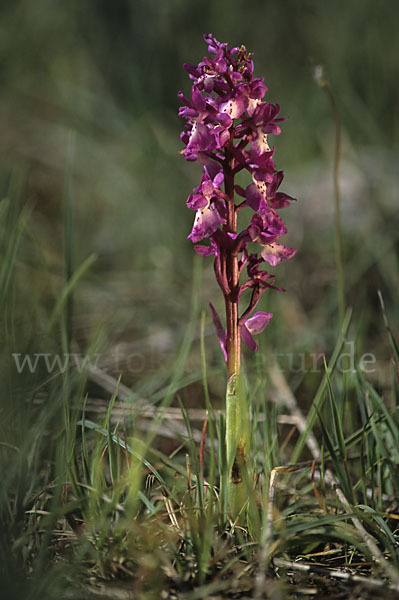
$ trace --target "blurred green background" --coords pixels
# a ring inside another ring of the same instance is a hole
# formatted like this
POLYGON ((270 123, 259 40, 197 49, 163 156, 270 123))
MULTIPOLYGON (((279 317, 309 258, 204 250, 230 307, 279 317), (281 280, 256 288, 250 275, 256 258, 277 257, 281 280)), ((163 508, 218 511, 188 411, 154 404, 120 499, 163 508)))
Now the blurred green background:
MULTIPOLYGON (((334 124, 328 99, 312 78, 312 65, 323 65, 337 103, 342 125, 341 195, 348 302, 353 305, 369 352, 383 331, 375 290, 382 289, 390 314, 395 306, 398 280, 397 261, 398 118, 399 4, 393 0, 380 4, 370 0, 320 2, 316 0, 191 2, 180 0, 69 0, 2 1, 0 9, 0 184, 3 209, 9 203, 31 209, 19 252, 13 303, 21 336, 13 337, 14 352, 21 352, 42 331, 47 309, 55 303, 64 283, 65 196, 72 198, 72 269, 76 269, 92 252, 98 257, 77 288, 73 314, 74 350, 82 353, 98 336, 103 368, 118 371, 127 366, 113 358, 118 351, 140 354, 131 372, 136 376, 155 370, 174 354, 188 315, 194 253, 187 239, 194 213, 185 207, 185 199, 200 178, 199 167, 182 160, 180 149, 177 91, 189 93, 190 83, 181 63, 199 61, 207 51, 201 35, 207 31, 234 45, 245 44, 255 55, 255 74, 266 77, 269 101, 280 103, 282 114, 290 118, 276 142, 276 165, 285 171, 284 190, 300 200, 283 214, 290 229, 285 243, 299 248, 295 260, 275 270, 278 284, 287 288, 287 294, 270 294, 264 304, 276 314, 263 343, 282 351, 328 351, 336 334, 337 317, 333 225, 333 190, 332 179, 334 124)), ((201 308, 207 309, 208 299, 222 306, 209 259, 203 261, 201 308)), ((221 367, 218 344, 209 324, 209 351, 221 367)))

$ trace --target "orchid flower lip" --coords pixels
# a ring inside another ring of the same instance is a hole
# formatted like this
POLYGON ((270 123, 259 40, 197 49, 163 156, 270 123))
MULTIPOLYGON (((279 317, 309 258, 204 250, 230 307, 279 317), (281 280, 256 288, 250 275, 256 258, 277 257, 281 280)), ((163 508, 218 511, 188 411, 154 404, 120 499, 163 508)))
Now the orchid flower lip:
POLYGON ((259 312, 252 315, 254 316, 248 318, 242 325, 241 330, 241 336, 244 342, 248 347, 254 351, 258 350, 258 346, 253 336, 261 333, 265 328, 268 324, 273 315, 273 313, 259 312))

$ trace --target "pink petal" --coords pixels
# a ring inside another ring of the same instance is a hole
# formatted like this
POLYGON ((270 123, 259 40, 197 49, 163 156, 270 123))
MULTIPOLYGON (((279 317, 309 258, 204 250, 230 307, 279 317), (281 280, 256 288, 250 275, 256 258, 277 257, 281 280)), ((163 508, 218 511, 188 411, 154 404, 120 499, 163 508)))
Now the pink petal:
POLYGON ((281 128, 277 125, 273 124, 269 124, 262 127, 262 129, 263 133, 267 134, 280 135, 281 133, 281 128))
POLYGON ((214 134, 217 145, 217 148, 222 148, 230 139, 230 132, 224 128, 220 128, 216 127, 215 129, 214 127, 214 134))
POLYGON ((221 112, 217 113, 216 118, 218 124, 225 128, 230 128, 233 123, 233 119, 225 112, 221 112))
POLYGON ((224 180, 224 175, 223 171, 219 171, 221 172, 217 173, 213 180, 213 183, 214 187, 219 188, 220 188, 224 180))
POLYGON ((201 187, 201 191, 204 196, 208 199, 211 199, 212 196, 214 191, 214 187, 212 182, 211 180, 207 180, 202 183, 201 187))
POLYGON ((208 146, 212 143, 212 136, 208 128, 204 124, 200 123, 194 123, 192 127, 191 133, 189 141, 187 145, 186 151, 194 151, 194 152, 207 150, 208 146))
POLYGON ((206 106, 206 101, 203 95, 197 90, 193 89, 192 94, 192 103, 194 107, 197 111, 204 111, 206 106))
POLYGON ((201 241, 204 238, 211 236, 218 228, 220 220, 219 216, 213 205, 197 210, 192 231, 188 238, 194 243, 201 241))
POLYGON ((239 118, 248 107, 248 97, 241 95, 234 99, 231 99, 220 106, 220 112, 228 114, 232 119, 239 118))
POLYGON ((291 258, 295 255, 296 251, 295 249, 289 248, 282 245, 274 242, 267 245, 262 248, 261 254, 262 258, 270 264, 270 265, 275 266, 291 258))
POLYGON ((270 151, 270 147, 268 143, 267 134, 261 132, 260 128, 258 128, 258 135, 256 139, 251 143, 251 154, 258 156, 270 151))
POLYGON ((223 173, 221 166, 219 163, 209 158, 205 153, 199 152, 198 157, 200 162, 204 167, 205 171, 211 179, 214 179, 219 172, 223 173))
POLYGON ((247 319, 245 323, 246 327, 250 333, 255 335, 261 333, 265 329, 273 315, 272 313, 258 312, 251 317, 247 319))
POLYGON ((196 210, 202 209, 209 205, 209 200, 206 198, 201 194, 191 194, 188 199, 187 202, 187 207, 196 210))
POLYGON ((251 92, 250 97, 256 99, 260 99, 264 97, 267 91, 267 86, 260 80, 252 87, 252 91, 251 92))
POLYGON ((281 218, 274 210, 267 207, 265 211, 262 213, 263 223, 263 232, 271 234, 280 235, 287 233, 287 229, 283 222, 281 218))
POLYGON ((250 117, 252 117, 257 107, 261 102, 261 100, 257 98, 255 99, 249 98, 249 103, 247 111, 250 117))
POLYGON ((277 192, 274 198, 269 199, 269 205, 274 209, 280 209, 286 207, 290 205, 290 202, 295 201, 295 198, 287 194, 281 192, 277 192))
POLYGON ((259 312, 254 315, 246 320, 241 329, 241 336, 244 342, 248 347, 254 351, 258 350, 258 345, 252 336, 262 332, 268 324, 273 315, 271 313, 259 312))
POLYGON ((254 211, 258 211, 261 202, 264 196, 262 192, 262 188, 263 186, 261 182, 259 185, 253 183, 248 185, 246 189, 246 199, 247 203, 254 211))

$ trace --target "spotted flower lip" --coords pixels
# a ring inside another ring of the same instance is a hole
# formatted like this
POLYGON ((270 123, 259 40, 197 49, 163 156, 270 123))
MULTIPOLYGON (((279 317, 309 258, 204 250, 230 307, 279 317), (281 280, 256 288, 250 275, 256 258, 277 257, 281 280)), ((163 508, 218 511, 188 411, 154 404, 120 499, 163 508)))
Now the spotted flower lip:
MULTIPOLYGON (((213 256, 215 277, 225 297, 226 307, 249 298, 249 304, 244 311, 235 311, 237 321, 234 326, 246 345, 254 351, 258 347, 253 336, 262 332, 272 317, 272 313, 254 312, 263 294, 269 289, 285 291, 274 284, 274 276, 261 267, 265 265, 276 266, 294 256, 296 250, 280 243, 280 237, 287 234, 287 229, 277 211, 290 205, 296 199, 279 190, 284 178, 283 171, 277 169, 274 161, 275 147, 270 144, 269 135, 281 135, 281 125, 286 119, 280 115, 280 106, 264 100, 268 89, 263 78, 254 76, 253 55, 243 46, 232 47, 215 39, 211 33, 203 36, 209 52, 197 65, 187 63, 183 65, 191 81, 191 95, 178 94, 181 104, 178 115, 186 122, 180 138, 185 148, 181 152, 186 160, 200 163, 202 170, 200 184, 191 191, 186 205, 195 212, 194 224, 188 237, 194 244, 195 251, 203 257, 213 256), (237 213, 242 210, 249 218, 241 231, 237 231, 237 213), (234 179, 238 174, 247 176, 249 180, 241 186, 234 179), (258 252, 252 252, 255 245, 258 252), (234 271, 230 268, 234 261, 234 271)), ((226 332, 214 307, 210 305, 212 317, 225 360, 229 354, 227 332, 233 321, 226 319, 226 332)))
POLYGON ((216 232, 221 222, 220 216, 214 204, 213 204, 197 210, 192 231, 188 237, 193 243, 197 243, 203 239, 209 237, 216 232))
POLYGON ((233 120, 238 118, 247 110, 249 102, 248 96, 244 94, 237 94, 236 96, 231 98, 225 102, 221 104, 219 108, 221 113, 225 113, 233 120))
POLYGON ((200 123, 194 123, 192 128, 187 146, 185 152, 189 154, 189 155, 197 153, 201 151, 211 150, 214 145, 214 138, 209 127, 203 123, 199 122, 200 123))
POLYGON ((281 244, 273 242, 263 246, 261 253, 262 258, 271 265, 275 266, 293 257, 296 253, 296 249, 288 248, 281 244))

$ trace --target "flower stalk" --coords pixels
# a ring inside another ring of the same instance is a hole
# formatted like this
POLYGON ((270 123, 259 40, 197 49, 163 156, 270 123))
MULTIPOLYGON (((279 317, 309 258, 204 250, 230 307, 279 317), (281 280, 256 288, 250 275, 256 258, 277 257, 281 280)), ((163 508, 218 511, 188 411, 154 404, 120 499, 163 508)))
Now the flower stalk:
POLYGON ((210 33, 204 36, 209 54, 196 66, 188 64, 183 65, 192 81, 191 99, 179 93, 182 104, 178 114, 187 121, 180 138, 186 147, 181 151, 186 160, 199 162, 202 167, 201 182, 188 197, 187 206, 196 211, 193 228, 188 238, 195 244, 194 248, 201 256, 213 256, 215 276, 224 297, 225 309, 225 327, 211 302, 210 307, 213 321, 226 364, 227 376, 226 409, 226 447, 229 470, 229 508, 234 517, 242 510, 251 483, 250 456, 249 412, 241 378, 241 339, 251 350, 256 351, 258 347, 253 336, 262 332, 268 324, 273 314, 254 311, 266 289, 285 291, 274 285, 274 276, 259 267, 264 263, 275 266, 295 255, 295 250, 276 241, 288 231, 277 211, 289 205, 294 198, 278 190, 284 175, 276 169, 273 158, 275 149, 268 146, 268 135, 282 133, 278 123, 286 119, 279 117, 279 107, 263 100, 267 90, 263 78, 254 77, 252 55, 243 46, 230 49, 228 44, 218 42, 210 33), (248 226, 239 232, 237 228, 237 215, 243 208, 252 211, 248 226), (245 169, 252 179, 245 189, 236 183, 236 176, 245 169), (245 298, 247 303, 244 309, 239 308, 245 298), (209 244, 197 244, 204 240, 209 240, 209 244), (248 277, 243 281, 245 269, 248 277))
MULTIPOLYGON (((226 276, 228 284, 227 290, 224 291, 226 319, 226 342, 227 364, 227 375, 228 379, 235 374, 238 375, 240 370, 240 340, 238 318, 239 271, 238 260, 238 253, 237 249, 224 249, 222 255, 224 264, 223 268, 226 272, 226 276)), ((237 233, 237 214, 234 199, 234 159, 227 154, 226 159, 226 166, 224 166, 223 171, 225 186, 225 193, 227 197, 227 215, 225 229, 226 233, 234 237, 237 233)))
MULTIPOLYGON (((238 307, 239 299, 239 264, 238 251, 234 249, 229 252, 225 252, 224 259, 226 263, 226 273, 229 284, 228 293, 224 293, 226 321, 227 386, 226 395, 226 453, 228 458, 229 472, 228 503, 232 514, 235 518, 240 512, 245 502, 246 494, 246 483, 243 479, 243 470, 248 471, 247 458, 250 452, 250 442, 248 412, 240 375, 241 357, 241 343, 238 307)), ((226 231, 233 236, 237 234, 237 210, 234 200, 234 159, 227 156, 224 172, 225 192, 229 199, 227 205, 226 231)))

